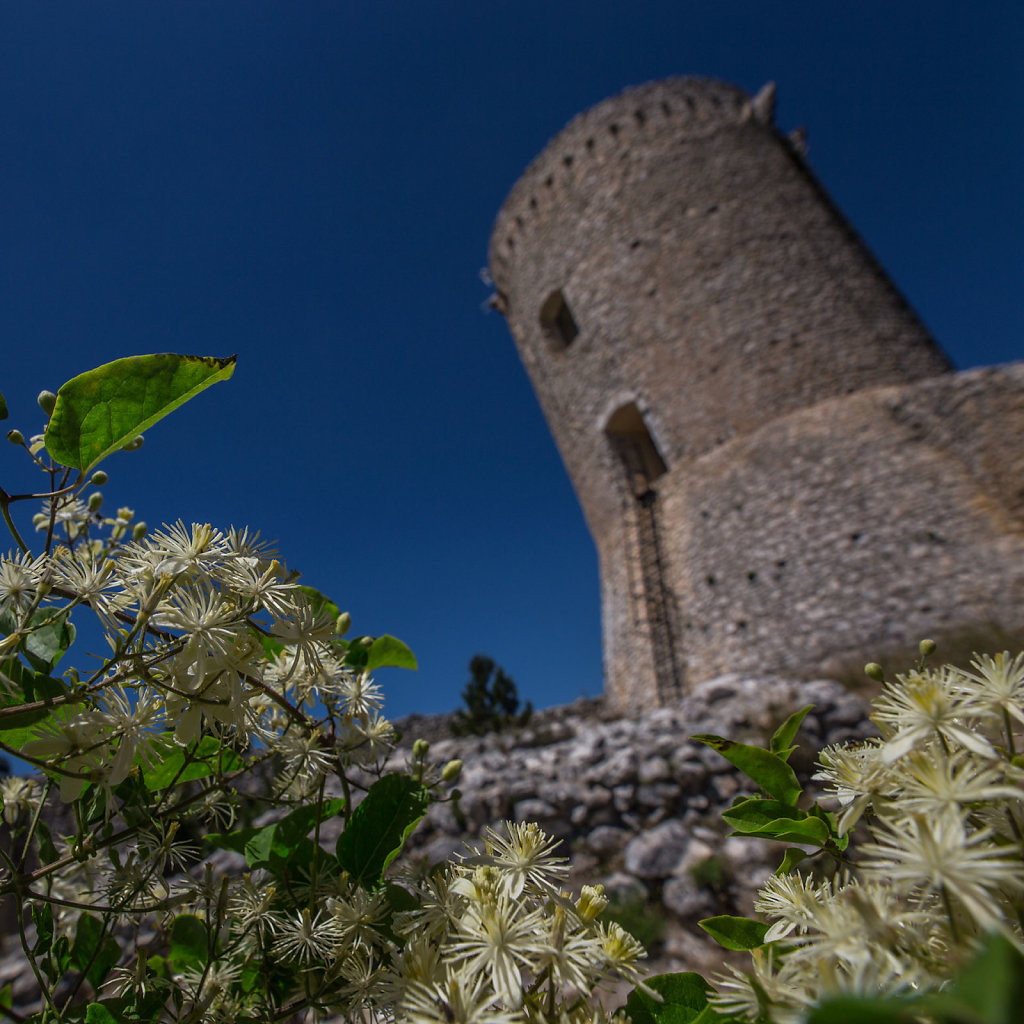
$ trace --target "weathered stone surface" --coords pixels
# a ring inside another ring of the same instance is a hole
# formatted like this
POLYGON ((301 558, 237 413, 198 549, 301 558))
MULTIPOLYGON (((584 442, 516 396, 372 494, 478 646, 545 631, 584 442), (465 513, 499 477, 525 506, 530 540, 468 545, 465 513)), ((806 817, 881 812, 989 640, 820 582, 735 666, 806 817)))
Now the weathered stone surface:
POLYGON ((586 837, 585 843, 596 854, 606 856, 621 851, 629 840, 632 833, 627 829, 610 826, 599 826, 591 831, 586 837))
POLYGON ((688 831, 680 821, 672 819, 631 838, 624 851, 625 870, 643 879, 659 879, 672 875, 682 862, 690 840, 688 831))
POLYGON ((689 921, 714 915, 718 898, 708 889, 699 887, 688 874, 671 878, 664 886, 662 892, 662 902, 667 909, 681 919, 689 921))

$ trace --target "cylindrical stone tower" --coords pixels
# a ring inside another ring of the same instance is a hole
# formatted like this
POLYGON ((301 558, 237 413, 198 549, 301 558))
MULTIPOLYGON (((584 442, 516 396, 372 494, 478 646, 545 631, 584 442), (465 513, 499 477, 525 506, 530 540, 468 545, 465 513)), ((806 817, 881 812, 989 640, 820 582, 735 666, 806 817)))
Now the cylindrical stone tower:
MULTIPOLYGON (((575 118, 525 171, 498 214, 489 248, 498 309, 504 313, 576 490, 599 552, 607 694, 620 708, 662 705, 722 665, 707 653, 716 627, 695 617, 712 572, 701 582, 693 545, 726 543, 724 536, 698 534, 703 514, 692 498, 694 478, 712 471, 710 458, 793 414, 852 393, 936 377, 950 370, 948 360, 807 168, 799 144, 781 136, 772 123, 772 87, 752 99, 736 87, 708 79, 680 78, 629 89, 575 118)), ((778 610, 763 620, 772 629, 785 628, 789 613, 778 610)), ((784 586, 774 592, 780 601, 792 596, 784 586)))

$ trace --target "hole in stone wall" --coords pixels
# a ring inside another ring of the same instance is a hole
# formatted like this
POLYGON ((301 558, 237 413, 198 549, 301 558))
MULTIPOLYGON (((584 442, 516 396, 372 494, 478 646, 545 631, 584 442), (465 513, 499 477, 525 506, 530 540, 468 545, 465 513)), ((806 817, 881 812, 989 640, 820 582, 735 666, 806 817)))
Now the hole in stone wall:
POLYGON ((556 290, 549 295, 542 305, 540 312, 540 325, 552 351, 561 352, 568 348, 579 334, 579 329, 561 290, 556 290))
POLYGON ((634 114, 634 116, 639 126, 640 125, 644 125, 646 120, 646 115, 642 109, 637 109, 634 114))
POLYGON ((667 466, 656 445, 636 404, 631 401, 617 409, 608 420, 605 431, 614 449, 624 465, 633 495, 639 498, 651 492, 651 484, 667 471, 667 466))

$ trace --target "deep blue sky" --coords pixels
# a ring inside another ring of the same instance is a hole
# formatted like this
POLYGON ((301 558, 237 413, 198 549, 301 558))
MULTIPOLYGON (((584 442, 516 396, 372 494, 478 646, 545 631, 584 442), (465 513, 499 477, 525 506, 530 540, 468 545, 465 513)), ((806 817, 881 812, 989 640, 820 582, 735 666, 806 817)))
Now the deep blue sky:
MULTIPOLYGON (((572 115, 629 85, 673 74, 715 75, 754 91, 770 78, 779 84, 779 127, 808 126, 811 165, 957 364, 964 367, 1019 358, 1022 352, 1024 7, 1011 2, 730 2, 651 2, 188 0, 30 1, 0 9, 0 384, 17 427, 38 430, 34 394, 111 358, 156 350, 239 356, 237 373, 149 432, 143 453, 109 460, 108 505, 130 504, 150 523, 178 518, 253 526, 277 541, 287 563, 353 613, 357 632, 393 632, 418 652, 420 672, 385 674, 391 714, 454 708, 473 653, 488 652, 517 680, 521 694, 542 706, 601 691, 597 558, 576 501, 502 319, 481 309, 489 293, 479 278, 494 215, 520 172, 572 115)), ((17 490, 27 482, 13 448, 0 448, 0 483, 17 490)))

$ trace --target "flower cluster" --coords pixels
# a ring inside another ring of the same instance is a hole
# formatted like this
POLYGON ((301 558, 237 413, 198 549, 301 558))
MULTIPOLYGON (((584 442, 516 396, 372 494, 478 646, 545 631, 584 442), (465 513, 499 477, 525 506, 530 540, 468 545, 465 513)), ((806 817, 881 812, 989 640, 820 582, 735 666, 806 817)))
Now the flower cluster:
POLYGON ((606 901, 598 888, 572 899, 563 889, 566 865, 537 826, 516 824, 488 836, 485 849, 415 875, 391 866, 432 801, 448 799, 462 764, 435 765, 421 739, 404 771, 394 769, 395 734, 372 673, 383 666, 416 667, 411 652, 394 637, 349 636, 351 618, 319 592, 303 584, 254 533, 180 521, 151 532, 126 507, 105 518, 94 461, 133 435, 131 390, 139 378, 170 408, 195 387, 184 378, 223 379, 233 362, 161 355, 120 361, 69 382, 60 395, 90 402, 114 376, 119 382, 100 419, 122 434, 86 442, 77 433, 78 416, 60 417, 60 396, 44 393, 38 402, 51 418, 45 437, 9 436, 50 479, 45 494, 13 496, 0 486, 0 511, 19 549, 0 558, 0 749, 31 764, 36 774, 0 781, 0 809, 13 841, 0 848, 0 897, 15 893, 27 912, 17 918, 26 964, 38 982, 40 1020, 82 1019, 78 1004, 89 999, 88 1019, 203 1024, 310 1020, 332 1013, 353 1021, 580 1022, 606 1018, 595 996, 604 981, 638 978, 639 944, 616 925, 597 920, 606 901), (88 612, 97 620, 89 641, 107 645, 90 673, 58 668, 88 612), (14 501, 43 500, 33 521, 42 550, 30 552, 9 511, 14 501), (246 871, 220 858, 217 851, 243 856, 246 871), (56 457, 77 460, 77 479, 56 457))
MULTIPOLYGON (((230 929, 225 945, 246 963, 259 963, 265 971, 302 980, 291 984, 322 1010, 354 1020, 396 1020, 434 1024, 505 1021, 563 1020, 566 1024, 608 1019, 595 995, 602 983, 639 980, 638 962, 645 954, 637 941, 615 924, 597 920, 608 902, 600 887, 585 887, 575 899, 564 890, 565 860, 553 854, 554 841, 533 824, 506 823, 501 831, 490 831, 484 852, 438 866, 424 878, 398 873, 387 888, 367 892, 346 875, 322 877, 308 904, 289 912, 287 896, 277 891, 265 874, 246 875, 228 898, 230 929)), ((231 1007, 232 1021, 244 1009, 236 1002, 231 1007)))
POLYGON ((994 931, 1024 951, 1024 852, 1020 841, 1024 827, 1024 765, 1017 753, 1024 716, 1024 655, 976 658, 969 669, 920 667, 883 685, 871 716, 882 736, 872 741, 823 749, 817 776, 837 803, 836 832, 844 835, 860 823, 866 840, 837 855, 831 873, 807 871, 775 875, 760 892, 754 905, 769 924, 762 946, 754 950, 751 974, 735 971, 719 979, 716 1007, 744 1019, 790 1024, 804 1019, 809 1009, 829 994, 917 994, 940 989, 964 960, 994 931))
MULTIPOLYGON (((255 746, 284 750, 291 775, 313 786, 337 759, 350 764, 361 749, 371 762, 387 751, 392 728, 377 714, 381 697, 367 674, 344 663, 346 649, 337 644, 336 620, 315 593, 301 587, 268 547, 246 531, 220 531, 208 525, 179 522, 140 539, 106 547, 82 541, 31 559, 13 555, 0 559, 0 599, 13 611, 14 635, 30 632, 42 612, 57 623, 79 604, 89 604, 106 626, 112 656, 66 700, 68 713, 54 718, 41 735, 24 746, 19 755, 61 774, 61 799, 74 800, 89 781, 111 789, 125 780, 133 764, 152 764, 162 756, 164 734, 172 727, 174 743, 185 748, 205 735, 215 735, 245 749, 255 746), (61 608, 44 600, 55 596, 69 598, 61 608)), ((78 521, 72 537, 85 538, 88 524, 78 521)))

